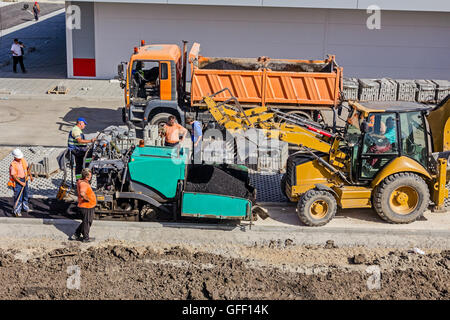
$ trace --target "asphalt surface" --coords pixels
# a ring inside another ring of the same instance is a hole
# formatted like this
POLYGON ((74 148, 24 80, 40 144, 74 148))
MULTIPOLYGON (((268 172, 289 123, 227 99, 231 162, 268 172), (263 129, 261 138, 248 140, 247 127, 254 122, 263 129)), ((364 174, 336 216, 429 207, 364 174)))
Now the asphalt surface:
MULTIPOLYGON (((0 30, 4 30, 18 25, 29 21, 33 21, 34 17, 32 9, 34 2, 22 2, 13 4, 6 6, 0 7, 0 30), (28 9, 24 11, 24 4, 28 4, 28 9)), ((64 4, 60 3, 52 4, 54 3, 39 3, 41 12, 39 16, 42 16, 57 10, 64 8, 64 4)))

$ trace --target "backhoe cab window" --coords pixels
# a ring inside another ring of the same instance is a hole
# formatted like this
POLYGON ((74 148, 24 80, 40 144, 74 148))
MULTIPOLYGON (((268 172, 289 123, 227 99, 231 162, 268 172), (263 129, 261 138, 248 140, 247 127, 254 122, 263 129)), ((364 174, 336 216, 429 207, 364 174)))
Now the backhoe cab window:
POLYGON ((134 61, 132 68, 132 94, 134 97, 146 99, 153 97, 159 97, 159 62, 147 61, 134 61))
POLYGON ((412 112, 410 113, 401 113, 400 118, 402 150, 402 154, 414 159, 426 167, 427 163, 427 156, 428 154, 426 144, 426 140, 425 127, 422 115, 420 112, 412 112))
POLYGON ((384 113, 382 114, 370 114, 367 120, 369 132, 366 133, 364 137, 363 149, 363 153, 381 154, 386 153, 397 153, 398 151, 397 130, 396 117, 394 113, 384 113))

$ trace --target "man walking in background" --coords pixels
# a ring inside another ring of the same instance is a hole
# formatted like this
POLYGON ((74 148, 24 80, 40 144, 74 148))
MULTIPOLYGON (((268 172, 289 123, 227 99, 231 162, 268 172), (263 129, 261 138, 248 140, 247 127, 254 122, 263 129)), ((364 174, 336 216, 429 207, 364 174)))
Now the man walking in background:
POLYGON ((81 173, 82 178, 77 181, 77 185, 78 205, 79 210, 82 215, 82 222, 76 230, 74 234, 68 240, 76 240, 84 242, 90 242, 95 239, 89 237, 90 228, 94 219, 95 207, 97 203, 95 194, 92 189, 90 182, 92 175, 90 169, 84 168, 81 173))
POLYGON ((38 2, 35 2, 33 6, 33 10, 34 16, 36 21, 38 21, 39 18, 38 15, 40 12, 40 8, 38 2))
POLYGON ((23 58, 22 47, 20 44, 18 39, 14 39, 11 49, 11 51, 13 59, 13 72, 16 73, 17 73, 17 64, 20 63, 21 69, 23 73, 26 73, 25 66, 24 68, 23 58))

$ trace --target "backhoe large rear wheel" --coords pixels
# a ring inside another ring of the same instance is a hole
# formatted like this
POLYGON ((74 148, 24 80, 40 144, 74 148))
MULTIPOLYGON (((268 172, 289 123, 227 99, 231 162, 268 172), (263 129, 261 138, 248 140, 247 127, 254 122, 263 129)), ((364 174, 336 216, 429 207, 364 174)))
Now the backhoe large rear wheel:
POLYGON ((411 173, 398 173, 389 176, 382 181, 374 191, 373 204, 375 210, 381 218, 390 223, 394 223, 398 224, 405 223, 410 223, 421 217, 429 205, 430 195, 428 187, 424 180, 418 175, 411 173))
POLYGON ((322 226, 326 224, 333 219, 336 213, 337 209, 337 204, 333 194, 330 192, 322 190, 313 189, 309 190, 300 197, 297 207, 297 212, 298 216, 302 222, 306 225, 311 226, 322 226))

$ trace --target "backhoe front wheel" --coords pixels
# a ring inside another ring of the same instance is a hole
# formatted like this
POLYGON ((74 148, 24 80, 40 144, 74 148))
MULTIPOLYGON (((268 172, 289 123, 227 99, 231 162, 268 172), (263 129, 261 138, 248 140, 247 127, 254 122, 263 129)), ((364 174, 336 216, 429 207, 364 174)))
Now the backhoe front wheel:
POLYGON ((302 222, 306 225, 311 226, 322 226, 326 224, 333 219, 336 213, 337 209, 337 204, 333 194, 331 192, 322 190, 313 189, 308 191, 302 195, 298 202, 297 208, 297 212, 298 216, 302 222))
POLYGON ((429 205, 430 195, 428 187, 424 180, 418 175, 411 173, 398 173, 389 176, 383 180, 381 184, 376 188, 373 200, 374 209, 382 219, 390 223, 410 223, 421 217, 429 205))

